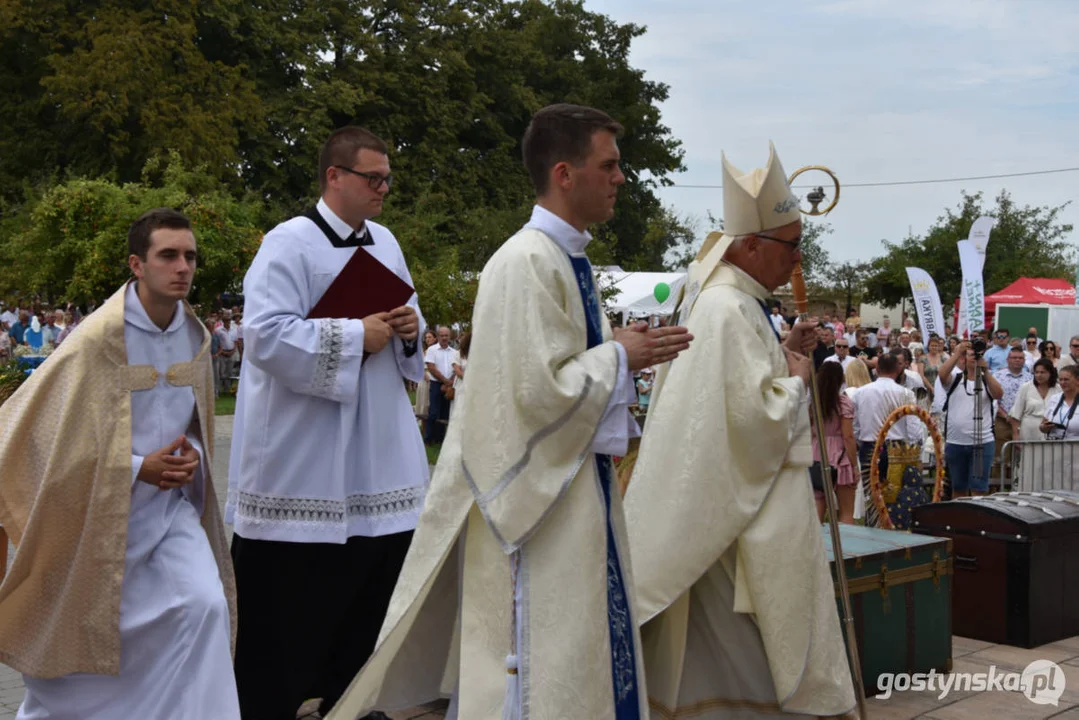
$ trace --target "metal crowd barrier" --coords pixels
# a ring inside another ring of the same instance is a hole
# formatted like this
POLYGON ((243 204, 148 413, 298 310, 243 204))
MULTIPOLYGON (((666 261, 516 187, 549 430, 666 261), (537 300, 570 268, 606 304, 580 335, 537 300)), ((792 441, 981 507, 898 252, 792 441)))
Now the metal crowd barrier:
POLYGON ((1000 489, 1028 491, 1039 491, 1055 489, 1079 490, 1079 440, 1010 441, 1004 444, 1001 454, 1001 466, 1000 489))

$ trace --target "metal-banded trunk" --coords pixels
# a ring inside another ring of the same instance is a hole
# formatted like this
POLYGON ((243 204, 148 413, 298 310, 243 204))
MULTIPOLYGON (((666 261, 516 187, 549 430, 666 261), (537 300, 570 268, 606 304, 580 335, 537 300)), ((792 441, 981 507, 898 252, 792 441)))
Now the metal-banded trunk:
MULTIPOLYGON (((952 636, 951 609, 952 556, 950 540, 868 527, 842 524, 841 537, 863 677, 867 694, 873 694, 885 688, 877 680, 883 673, 927 673, 933 670, 945 673, 951 669, 952 636)), ((823 527, 823 538, 834 578, 834 558, 828 530, 823 527)))
POLYGON ((1011 492, 925 505, 914 509, 915 533, 952 538, 955 555, 954 623, 956 635, 1024 648, 1035 647, 1079 634, 1079 491, 1050 490, 1041 492, 1011 492))

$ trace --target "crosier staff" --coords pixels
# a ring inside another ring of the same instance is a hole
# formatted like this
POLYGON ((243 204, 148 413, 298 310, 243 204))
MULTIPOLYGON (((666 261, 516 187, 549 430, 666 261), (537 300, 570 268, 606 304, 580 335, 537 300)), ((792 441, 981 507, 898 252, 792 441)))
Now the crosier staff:
MULTIPOLYGON (((867 718, 862 677, 851 603, 844 562, 838 518, 837 501, 834 486, 834 476, 827 457, 823 410, 817 384, 816 365, 810 376, 812 410, 820 457, 823 482, 822 487, 826 502, 836 571, 842 601, 843 621, 849 665, 858 704, 858 713, 861 718, 867 718)), ((827 214, 838 204, 840 185, 835 174, 829 168, 814 165, 801 168, 793 173, 787 181, 792 186, 795 178, 807 171, 814 170, 826 173, 833 181, 835 194, 829 205, 822 210, 818 208, 826 197, 823 187, 816 187, 808 193, 806 198, 811 204, 811 210, 798 209, 806 216, 822 216, 827 214)), ((808 302, 802 266, 800 259, 792 272, 791 281, 792 291, 800 321, 808 319, 808 302)))

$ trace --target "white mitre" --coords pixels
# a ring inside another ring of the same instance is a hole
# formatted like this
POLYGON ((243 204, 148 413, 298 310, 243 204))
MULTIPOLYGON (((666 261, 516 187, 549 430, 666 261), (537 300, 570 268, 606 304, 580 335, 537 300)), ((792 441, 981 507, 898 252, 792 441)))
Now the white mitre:
POLYGON ((789 188, 787 176, 773 146, 770 142, 770 156, 764 169, 756 169, 747 174, 735 168, 722 155, 724 208, 723 212, 724 234, 731 237, 769 231, 792 223, 800 219, 799 201, 789 188))

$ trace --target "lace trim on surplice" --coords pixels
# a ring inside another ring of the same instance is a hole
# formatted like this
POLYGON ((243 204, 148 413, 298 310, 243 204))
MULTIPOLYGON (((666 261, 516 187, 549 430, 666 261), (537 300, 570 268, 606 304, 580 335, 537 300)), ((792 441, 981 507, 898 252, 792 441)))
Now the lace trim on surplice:
POLYGON ((320 319, 318 323, 319 334, 318 343, 318 356, 312 381, 312 390, 315 395, 329 398, 334 396, 337 385, 337 377, 340 370, 344 339, 343 327, 340 319, 320 319))
POLYGON ((339 526, 354 518, 380 518, 411 513, 421 508, 425 493, 425 487, 410 487, 371 495, 353 494, 342 501, 311 498, 258 495, 241 491, 230 491, 229 503, 235 506, 236 517, 255 523, 276 523, 308 525, 312 526, 327 525, 339 526))

